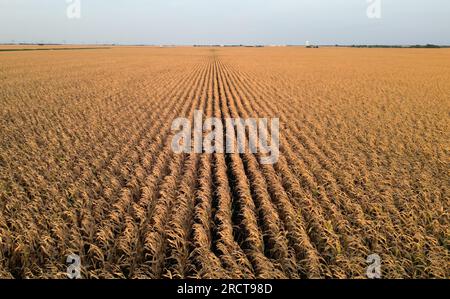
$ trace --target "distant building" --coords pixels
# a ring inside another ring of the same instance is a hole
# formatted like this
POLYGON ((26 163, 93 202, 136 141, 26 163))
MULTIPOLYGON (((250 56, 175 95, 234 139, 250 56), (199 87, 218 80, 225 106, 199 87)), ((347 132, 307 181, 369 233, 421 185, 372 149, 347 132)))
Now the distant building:
POLYGON ((319 48, 319 46, 311 45, 309 41, 306 41, 305 46, 307 48, 319 48))

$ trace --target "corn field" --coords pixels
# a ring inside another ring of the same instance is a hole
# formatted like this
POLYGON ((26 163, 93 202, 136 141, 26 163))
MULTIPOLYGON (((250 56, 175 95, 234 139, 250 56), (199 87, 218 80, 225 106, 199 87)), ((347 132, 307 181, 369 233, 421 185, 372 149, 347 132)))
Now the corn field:
POLYGON ((450 51, 446 49, 370 49, 324 48, 314 50, 301 48, 189 48, 113 47, 109 49, 51 51, 1 52, 0 60, 0 278, 67 278, 66 258, 71 254, 80 255, 82 278, 176 279, 181 278, 290 278, 366 278, 367 257, 373 253, 381 256, 382 278, 450 278, 450 193, 450 51), (205 116, 219 119, 276 117, 280 119, 280 155, 276 164, 261 164, 259 153, 176 153, 171 149, 173 120, 179 117, 193 119, 195 110, 201 110, 205 116))

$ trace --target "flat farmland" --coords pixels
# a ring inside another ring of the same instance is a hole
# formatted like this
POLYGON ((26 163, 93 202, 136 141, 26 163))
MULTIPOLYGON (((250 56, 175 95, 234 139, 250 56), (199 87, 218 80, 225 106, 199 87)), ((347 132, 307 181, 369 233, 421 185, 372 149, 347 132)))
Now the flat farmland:
POLYGON ((379 256, 382 278, 450 278, 450 170, 450 49, 376 49, 275 47, 271 48, 112 47, 80 50, 0 52, 0 278, 67 278, 67 256, 75 254, 80 257, 81 276, 85 278, 365 278, 373 255, 379 256), (279 118, 279 158, 272 164, 261 163, 261 153, 177 153, 172 149, 174 119, 182 117, 192 120, 199 109, 205 118, 279 118))

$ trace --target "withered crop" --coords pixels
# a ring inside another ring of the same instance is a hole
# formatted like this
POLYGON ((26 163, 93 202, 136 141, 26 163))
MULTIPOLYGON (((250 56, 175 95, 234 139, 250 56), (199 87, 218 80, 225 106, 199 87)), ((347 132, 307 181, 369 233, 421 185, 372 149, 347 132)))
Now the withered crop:
POLYGON ((364 49, 324 48, 312 50, 301 48, 189 48, 113 47, 101 49, 0 52, 0 278, 66 278, 67 255, 76 254, 81 257, 81 276, 88 278, 365 278, 368 255, 377 254, 382 258, 382 276, 388 278, 450 278, 450 206, 450 51, 446 49, 364 49), (173 120, 180 117, 193 118, 195 110, 203 110, 204 117, 229 118, 280 118, 280 158, 274 165, 261 164, 259 153, 176 154, 171 148, 173 120))

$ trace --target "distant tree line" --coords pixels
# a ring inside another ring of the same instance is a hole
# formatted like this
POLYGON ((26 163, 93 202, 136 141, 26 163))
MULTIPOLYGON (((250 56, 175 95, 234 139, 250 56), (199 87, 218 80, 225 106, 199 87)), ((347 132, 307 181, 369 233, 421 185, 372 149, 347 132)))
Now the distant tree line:
MULTIPOLYGON (((428 44, 424 45, 352 45, 349 47, 356 48, 442 48, 444 47, 432 44, 428 44)), ((338 46, 340 45, 335 45, 338 46)))

